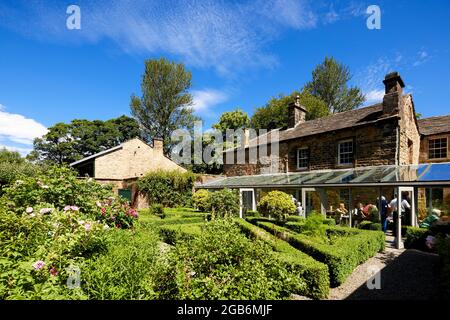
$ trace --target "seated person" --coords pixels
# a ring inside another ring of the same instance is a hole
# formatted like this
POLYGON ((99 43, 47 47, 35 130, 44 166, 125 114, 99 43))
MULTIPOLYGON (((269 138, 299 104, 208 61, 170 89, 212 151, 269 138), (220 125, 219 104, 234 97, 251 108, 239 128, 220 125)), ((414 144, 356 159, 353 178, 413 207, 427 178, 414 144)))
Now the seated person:
POLYGON ((340 203, 338 208, 337 208, 335 212, 336 212, 336 217, 338 222, 340 223, 342 220, 342 218, 347 218, 349 217, 348 212, 349 212, 345 207, 344 203, 340 203))
POLYGON ((438 209, 433 209, 431 213, 424 219, 420 225, 421 228, 428 228, 434 223, 440 219, 441 211, 438 209))
POLYGON ((367 218, 369 210, 368 206, 366 206, 364 207, 362 203, 358 203, 355 209, 356 209, 355 212, 353 219, 353 226, 357 226, 359 223, 367 218))

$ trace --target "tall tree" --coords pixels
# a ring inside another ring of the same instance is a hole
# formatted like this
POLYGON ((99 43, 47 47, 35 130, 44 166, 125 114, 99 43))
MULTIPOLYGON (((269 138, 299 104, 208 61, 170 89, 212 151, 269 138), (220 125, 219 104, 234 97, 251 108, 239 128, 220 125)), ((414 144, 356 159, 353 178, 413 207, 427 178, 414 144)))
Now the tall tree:
POLYGON ((249 127, 250 121, 248 114, 239 108, 235 109, 237 110, 222 113, 218 123, 214 124, 212 127, 217 130, 224 131, 228 129, 233 129, 235 130, 240 128, 249 127))
POLYGON ((266 129, 268 130, 280 128, 286 128, 288 123, 288 116, 287 107, 289 103, 293 102, 296 96, 300 96, 300 102, 308 112, 306 116, 306 120, 310 120, 322 117, 329 114, 327 106, 323 101, 306 91, 300 92, 296 91, 288 95, 280 95, 269 100, 269 101, 264 107, 258 108, 256 110, 251 118, 251 127, 255 129, 266 129))
POLYGON ((162 58, 158 60, 145 60, 145 70, 142 79, 141 87, 142 95, 140 98, 132 94, 130 106, 132 114, 138 122, 147 139, 156 137, 163 138, 165 153, 169 154, 172 147, 171 139, 171 135, 174 130, 182 128, 192 129, 197 118, 193 113, 192 102, 192 96, 188 91, 191 86, 191 72, 187 71, 183 64, 178 64, 162 58))
POLYGON ((31 160, 49 161, 59 163, 69 163, 91 155, 118 145, 125 141, 139 136, 139 127, 134 119, 126 116, 121 117, 105 121, 97 120, 92 121, 81 119, 75 119, 70 124, 62 123, 58 123, 49 128, 48 133, 42 137, 34 139, 34 149, 27 158, 31 160))
POLYGON ((332 57, 330 58, 326 57, 324 61, 315 68, 312 73, 312 81, 306 84, 305 89, 307 90, 313 95, 319 98, 325 102, 330 113, 336 113, 354 109, 361 105, 366 100, 359 87, 349 87, 347 83, 352 78, 348 67, 338 62, 332 57))

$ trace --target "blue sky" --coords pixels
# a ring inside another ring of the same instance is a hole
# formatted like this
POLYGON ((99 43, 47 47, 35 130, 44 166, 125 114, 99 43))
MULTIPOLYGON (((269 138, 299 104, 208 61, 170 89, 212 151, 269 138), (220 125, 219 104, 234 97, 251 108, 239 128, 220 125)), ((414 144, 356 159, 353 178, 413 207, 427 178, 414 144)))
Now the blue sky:
POLYGON ((184 63, 193 75, 193 91, 196 113, 203 118, 206 129, 216 121, 222 112, 240 107, 251 114, 256 107, 264 105, 270 97, 300 89, 310 78, 312 69, 328 55, 349 66, 353 75, 352 84, 360 86, 369 99, 365 104, 381 101, 383 92, 382 80, 385 74, 396 69, 400 72, 407 86, 406 91, 412 93, 417 111, 426 116, 449 114, 450 89, 450 1, 316 1, 298 0, 210 1, 14 1, 0 0, 0 145, 26 153, 31 149, 32 139, 45 133, 46 128, 58 122, 68 122, 74 118, 107 119, 129 113, 129 102, 131 93, 140 94, 140 81, 145 59, 163 57, 184 63), (381 7, 381 30, 368 30, 366 9, 371 3, 381 7), (72 3, 81 8, 81 30, 66 29, 67 8, 72 3))

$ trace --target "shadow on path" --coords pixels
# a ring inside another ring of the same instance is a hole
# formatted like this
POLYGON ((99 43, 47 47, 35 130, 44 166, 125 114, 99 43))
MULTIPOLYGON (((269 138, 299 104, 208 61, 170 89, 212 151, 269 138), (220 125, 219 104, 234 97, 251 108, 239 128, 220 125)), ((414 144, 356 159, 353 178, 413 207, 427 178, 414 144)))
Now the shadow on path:
POLYGON ((385 258, 388 265, 379 272, 381 276, 381 289, 368 289, 366 283, 362 285, 347 297, 348 300, 429 300, 438 299, 439 281, 439 258, 437 255, 423 252, 416 250, 407 250, 397 257, 387 255, 385 258))

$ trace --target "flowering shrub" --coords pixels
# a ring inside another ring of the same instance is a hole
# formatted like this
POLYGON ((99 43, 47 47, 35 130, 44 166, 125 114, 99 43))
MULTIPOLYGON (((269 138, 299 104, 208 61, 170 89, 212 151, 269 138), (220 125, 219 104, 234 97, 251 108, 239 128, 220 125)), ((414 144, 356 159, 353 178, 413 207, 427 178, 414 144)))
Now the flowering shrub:
POLYGON ((68 276, 67 268, 71 265, 80 263, 85 259, 105 251, 105 246, 108 226, 100 222, 84 217, 74 208, 65 211, 49 207, 38 207, 28 207, 26 212, 18 214, 9 211, 4 207, 0 207, 0 241, 2 245, 0 249, 0 255, 6 259, 0 262, 0 299, 11 298, 21 298, 31 299, 37 297, 42 298, 43 293, 39 291, 44 287, 53 294, 61 294, 68 276))
POLYGON ((134 220, 138 218, 138 212, 134 208, 130 207, 129 203, 125 200, 121 198, 110 197, 106 200, 102 201, 96 201, 97 210, 94 212, 97 212, 96 219, 101 221, 112 227, 123 228, 130 228, 133 224, 134 220))

